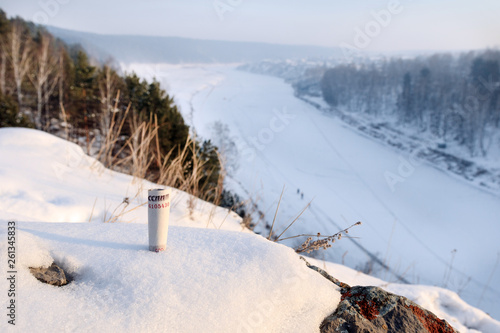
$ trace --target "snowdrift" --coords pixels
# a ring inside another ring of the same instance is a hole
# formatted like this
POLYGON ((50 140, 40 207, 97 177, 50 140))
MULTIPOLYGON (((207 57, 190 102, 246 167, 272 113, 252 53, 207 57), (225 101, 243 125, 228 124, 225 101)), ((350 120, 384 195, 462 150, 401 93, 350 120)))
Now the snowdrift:
MULTIPOLYGON (((314 332, 325 317, 334 310, 341 296, 335 286, 315 272, 307 268, 291 248, 275 244, 255 235, 228 231, 181 227, 171 227, 166 253, 154 253, 147 250, 147 226, 143 224, 106 223, 18 223, 18 310, 16 328, 25 331, 36 327, 39 332, 60 331, 101 332, 314 332), (61 266, 75 279, 68 285, 60 288, 42 284, 29 274, 28 267, 49 266, 53 260, 61 266)), ((7 251, 3 245, 2 254, 7 251)))

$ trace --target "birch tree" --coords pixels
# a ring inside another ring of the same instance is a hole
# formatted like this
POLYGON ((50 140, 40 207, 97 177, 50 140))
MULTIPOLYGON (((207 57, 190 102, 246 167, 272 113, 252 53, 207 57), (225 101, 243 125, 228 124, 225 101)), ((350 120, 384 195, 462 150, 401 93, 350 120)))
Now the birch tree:
POLYGON ((6 76, 7 58, 7 54, 2 48, 2 52, 0 58, 0 63, 1 61, 0 68, 0 93, 5 94, 6 94, 6 76))
POLYGON ((102 135, 106 138, 110 126, 111 116, 114 111, 114 99, 117 94, 119 82, 119 78, 115 71, 108 65, 104 65, 98 76, 98 82, 100 97, 101 104, 100 127, 102 135))
MULTIPOLYGON (((58 70, 58 58, 54 55, 53 41, 50 35, 42 32, 39 36, 38 45, 34 53, 33 68, 33 72, 29 77, 37 93, 37 108, 33 118, 37 129, 41 129, 43 125, 42 113, 44 106, 48 107, 48 103, 49 99, 57 85, 59 73, 58 70)), ((46 115, 48 114, 48 110, 46 108, 46 115)))
POLYGON ((31 40, 25 29, 21 23, 14 21, 12 25, 8 40, 9 48, 8 57, 12 66, 13 73, 16 89, 19 107, 21 110, 23 99, 22 84, 30 68, 30 62, 31 40))
POLYGON ((0 8, 0 53, 1 51, 0 58, 0 94, 6 94, 6 85, 7 59, 7 55, 8 51, 6 38, 8 34, 10 28, 10 24, 7 18, 5 13, 0 8))

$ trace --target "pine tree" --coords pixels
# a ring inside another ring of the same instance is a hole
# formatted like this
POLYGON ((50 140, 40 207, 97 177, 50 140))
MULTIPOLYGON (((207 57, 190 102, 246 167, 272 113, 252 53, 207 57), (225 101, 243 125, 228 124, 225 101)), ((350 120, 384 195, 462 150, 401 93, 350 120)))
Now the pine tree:
POLYGON ((73 83, 71 87, 72 97, 76 107, 77 112, 74 116, 78 127, 85 127, 87 131, 91 128, 95 127, 96 123, 96 108, 98 100, 95 91, 96 66, 91 66, 87 55, 83 50, 79 49, 74 56, 73 83))
POLYGON ((28 127, 32 128, 34 127, 27 117, 18 113, 18 104, 14 99, 9 96, 4 95, 0 92, 0 127, 28 127))
POLYGON ((407 124, 412 122, 414 114, 414 99, 413 94, 411 74, 408 71, 403 78, 403 82, 402 91, 399 98, 398 103, 398 108, 400 112, 400 123, 407 124))

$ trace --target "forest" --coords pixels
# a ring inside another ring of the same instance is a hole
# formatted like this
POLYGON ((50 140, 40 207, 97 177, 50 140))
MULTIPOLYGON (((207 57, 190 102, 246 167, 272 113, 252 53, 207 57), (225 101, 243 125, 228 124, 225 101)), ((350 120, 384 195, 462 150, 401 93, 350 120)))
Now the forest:
POLYGON ((68 45, 55 38, 42 27, 18 18, 8 19, 5 12, 0 9, 0 127, 23 126, 45 131, 79 144, 88 154, 97 158, 104 166, 162 184, 176 187, 196 196, 220 204, 222 195, 232 197, 222 188, 224 173, 217 149, 210 141, 200 141, 190 136, 190 131, 173 100, 160 86, 157 81, 149 82, 142 80, 134 73, 121 74, 111 59, 105 63, 100 63, 90 58, 79 45, 68 45))
POLYGON ((401 58, 386 59, 362 64, 342 64, 326 70, 321 80, 321 89, 324 100, 333 108, 352 113, 356 113, 379 120, 389 120, 398 128, 409 128, 414 132, 428 135, 445 144, 452 143, 466 149, 471 156, 487 156, 490 151, 500 151, 500 142, 497 137, 500 127, 500 73, 499 68, 500 52, 496 50, 456 54, 438 54, 405 59, 401 58))

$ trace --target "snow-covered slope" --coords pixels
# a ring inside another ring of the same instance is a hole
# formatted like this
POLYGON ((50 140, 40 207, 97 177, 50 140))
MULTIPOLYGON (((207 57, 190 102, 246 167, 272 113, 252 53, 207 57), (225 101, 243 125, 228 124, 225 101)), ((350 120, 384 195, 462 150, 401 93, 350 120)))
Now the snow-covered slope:
MULTIPOLYGON (((147 189, 157 186, 147 181, 134 179, 130 176, 105 169, 100 163, 84 154, 83 150, 77 145, 39 131, 24 129, 2 128, 0 132, 1 161, 0 166, 0 219, 6 220, 11 219, 30 221, 59 222, 143 222, 147 212, 146 202, 147 189)), ((197 200, 192 214, 187 207, 189 196, 185 193, 173 189, 172 225, 198 227, 207 227, 241 231, 240 218, 235 214, 221 208, 215 208, 207 203, 197 200)))
MULTIPOLYGON (((42 132, 24 129, 0 129, 0 252, 7 253, 7 221, 16 220, 16 326, 9 325, 5 317, 0 323, 0 331, 125 332, 317 332, 321 320, 334 310, 339 300, 339 293, 333 284, 305 266, 292 249, 266 240, 241 228, 239 218, 218 207, 214 219, 209 221, 213 206, 198 200, 196 212, 190 214, 186 204, 187 195, 179 191, 174 192, 167 251, 160 254, 147 251, 147 213, 144 207, 138 207, 147 188, 156 185, 104 169, 77 146, 42 132), (28 267, 50 264, 54 260, 75 279, 63 288, 42 284, 29 273, 28 267), (128 209, 137 208, 116 218, 121 223, 104 223, 124 198, 140 190, 138 197, 130 201, 128 209)), ((453 291, 432 287, 391 284, 337 264, 307 259, 351 285, 360 284, 378 285, 408 297, 433 311, 463 332, 496 332, 500 330, 500 323, 464 302, 453 291)), ((9 288, 7 279, 1 279, 0 287, 4 292, 9 288)), ((1 302, 6 306, 8 299, 5 292, 1 302)))
POLYGON ((282 188, 286 186, 278 217, 276 230, 282 231, 308 202, 313 199, 312 206, 288 232, 288 236, 304 233, 331 234, 359 220, 364 224, 351 231, 355 238, 339 242, 325 254, 326 259, 368 271, 373 267, 372 273, 386 280, 428 284, 450 288, 470 303, 480 307, 500 319, 500 293, 499 236, 500 196, 480 190, 433 167, 361 135, 333 117, 319 112, 312 106, 294 97, 292 88, 281 79, 237 71, 227 66, 192 65, 186 66, 135 64, 124 68, 150 78, 155 76, 175 97, 185 117, 201 136, 219 142, 221 132, 215 123, 226 124, 237 149, 230 157, 237 160, 238 168, 232 175, 233 188, 256 199, 262 211, 267 214, 267 222, 271 223, 282 188))
MULTIPOLYGON (((236 332, 245 332, 249 329, 261 332, 313 332, 328 314, 335 309, 340 296, 334 285, 315 272, 307 268, 292 249, 272 243, 256 235, 229 231, 182 227, 172 227, 169 233, 168 248, 165 253, 148 252, 147 246, 147 228, 146 224, 64 223, 18 223, 18 305, 16 329, 27 332, 36 326, 38 332, 236 332), (71 284, 61 288, 40 284, 26 268, 52 264, 52 258, 68 270, 75 279, 71 284)), ((7 249, 2 245, 3 254, 7 249)))
MULTIPOLYGON (((103 223, 126 197, 140 190, 136 199, 130 201, 129 210, 141 204, 147 189, 155 185, 104 169, 77 146, 42 132, 24 129, 0 129, 0 221, 1 253, 7 258, 7 221, 16 220, 16 318, 14 328, 5 318, 1 321, 2 333, 6 327, 25 332, 35 329, 39 332, 61 331, 68 332, 151 332, 156 331, 179 332, 246 332, 250 330, 273 332, 314 332, 325 317, 334 310, 340 298, 336 287, 317 273, 307 268, 292 249, 268 241, 250 232, 241 232, 240 219, 217 207, 214 220, 208 221, 213 205, 199 201, 197 211, 190 216, 186 206, 187 194, 174 190, 167 251, 159 254, 147 251, 147 212, 143 206, 117 218, 124 223, 103 223), (69 272, 75 280, 70 285, 60 288, 41 284, 29 272, 28 267, 49 266, 54 260, 69 272)), ((2 277, 1 290, 8 291, 8 281, 2 277)), ((5 291, 1 304, 9 302, 5 291)))

